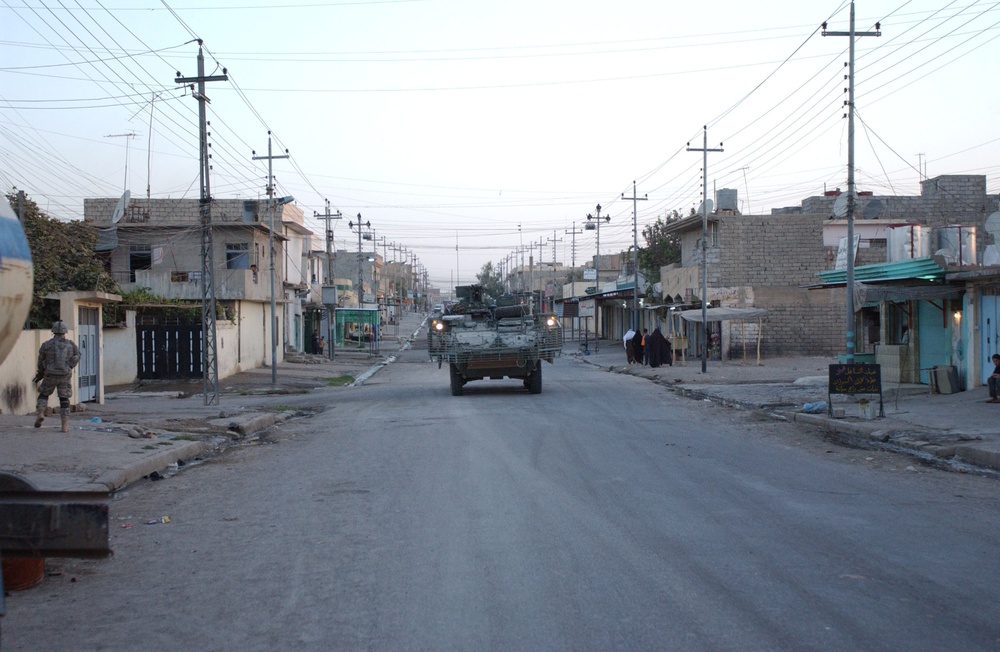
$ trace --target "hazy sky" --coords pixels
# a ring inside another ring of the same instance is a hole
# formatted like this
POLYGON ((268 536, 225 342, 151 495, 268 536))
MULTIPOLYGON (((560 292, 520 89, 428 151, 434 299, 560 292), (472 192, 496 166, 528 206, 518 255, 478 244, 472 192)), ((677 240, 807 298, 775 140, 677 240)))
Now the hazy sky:
MULTIPOLYGON (((632 181, 637 181, 639 229, 674 209, 685 213, 701 203, 702 155, 685 149, 702 146, 702 127, 707 124, 709 147, 725 149, 709 155, 709 189, 737 188, 743 213, 761 213, 846 184, 847 130, 844 107, 849 38, 821 35, 821 22, 840 32, 849 28, 849 2, 792 0, 677 2, 661 0, 367 0, 333 2, 260 0, 0 0, 0 185, 25 189, 50 215, 79 219, 84 198, 122 194, 161 197, 198 197, 197 103, 173 78, 196 75, 197 38, 204 40, 207 74, 229 73, 230 81, 209 83, 213 162, 212 189, 215 197, 261 197, 265 194, 267 164, 251 157, 266 154, 270 129, 276 155, 288 149, 291 159, 273 162, 279 195, 293 195, 318 234, 325 199, 345 217, 334 226, 337 248, 357 249, 357 237, 346 224, 360 212, 381 239, 415 252, 438 287, 470 281, 479 269, 533 243, 535 260, 571 262, 574 224, 577 265, 595 254, 595 232, 582 230, 587 215, 602 205, 601 254, 626 250, 633 240, 632 181)), ((969 0, 875 0, 857 3, 857 31, 871 31, 880 20, 882 36, 857 38, 857 177, 859 189, 884 194, 917 194, 921 162, 929 174, 986 174, 990 193, 1000 192, 1000 88, 995 71, 1000 60, 1000 3, 969 0)))

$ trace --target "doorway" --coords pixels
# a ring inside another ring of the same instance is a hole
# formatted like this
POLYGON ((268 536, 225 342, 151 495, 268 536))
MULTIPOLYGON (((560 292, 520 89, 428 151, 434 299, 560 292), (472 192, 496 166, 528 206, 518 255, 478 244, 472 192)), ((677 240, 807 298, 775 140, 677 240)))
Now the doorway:
POLYGON ((99 371, 100 367, 98 335, 99 317, 97 308, 79 307, 78 336, 78 345, 80 352, 80 360, 78 368, 78 402, 95 402, 98 398, 99 371))

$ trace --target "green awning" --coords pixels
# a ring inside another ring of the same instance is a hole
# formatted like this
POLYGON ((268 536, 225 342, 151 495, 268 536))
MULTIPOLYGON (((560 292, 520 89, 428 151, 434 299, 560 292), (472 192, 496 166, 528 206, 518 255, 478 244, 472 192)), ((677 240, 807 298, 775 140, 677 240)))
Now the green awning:
MULTIPOLYGON (((874 282, 914 279, 933 280, 944 280, 946 270, 931 258, 921 258, 887 263, 879 263, 855 267, 854 272, 855 281, 874 282)), ((825 284, 833 285, 846 283, 847 270, 826 270, 817 274, 825 284)))

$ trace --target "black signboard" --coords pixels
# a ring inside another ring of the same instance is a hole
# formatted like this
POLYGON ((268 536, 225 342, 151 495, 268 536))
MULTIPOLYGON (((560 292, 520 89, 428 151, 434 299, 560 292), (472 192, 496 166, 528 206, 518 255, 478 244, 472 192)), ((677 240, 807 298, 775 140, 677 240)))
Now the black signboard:
MULTIPOLYGON (((882 389, 880 369, 880 364, 830 364, 829 369, 829 378, 828 395, 845 394, 849 395, 860 394, 878 394, 880 402, 879 416, 884 418, 884 410, 882 400, 882 389)), ((830 415, 832 416, 832 401, 828 401, 830 415)))

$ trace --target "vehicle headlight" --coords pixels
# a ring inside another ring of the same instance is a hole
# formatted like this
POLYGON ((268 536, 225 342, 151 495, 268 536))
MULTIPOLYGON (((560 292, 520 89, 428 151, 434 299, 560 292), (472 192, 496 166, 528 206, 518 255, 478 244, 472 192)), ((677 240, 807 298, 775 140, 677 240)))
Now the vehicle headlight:
POLYGON ((433 324, 433 328, 437 331, 443 331, 444 329, 444 323, 439 321, 435 321, 433 324))
POLYGON ((558 323, 556 318, 553 316, 551 316, 547 318, 546 322, 547 326, 551 327, 555 327, 558 323))

